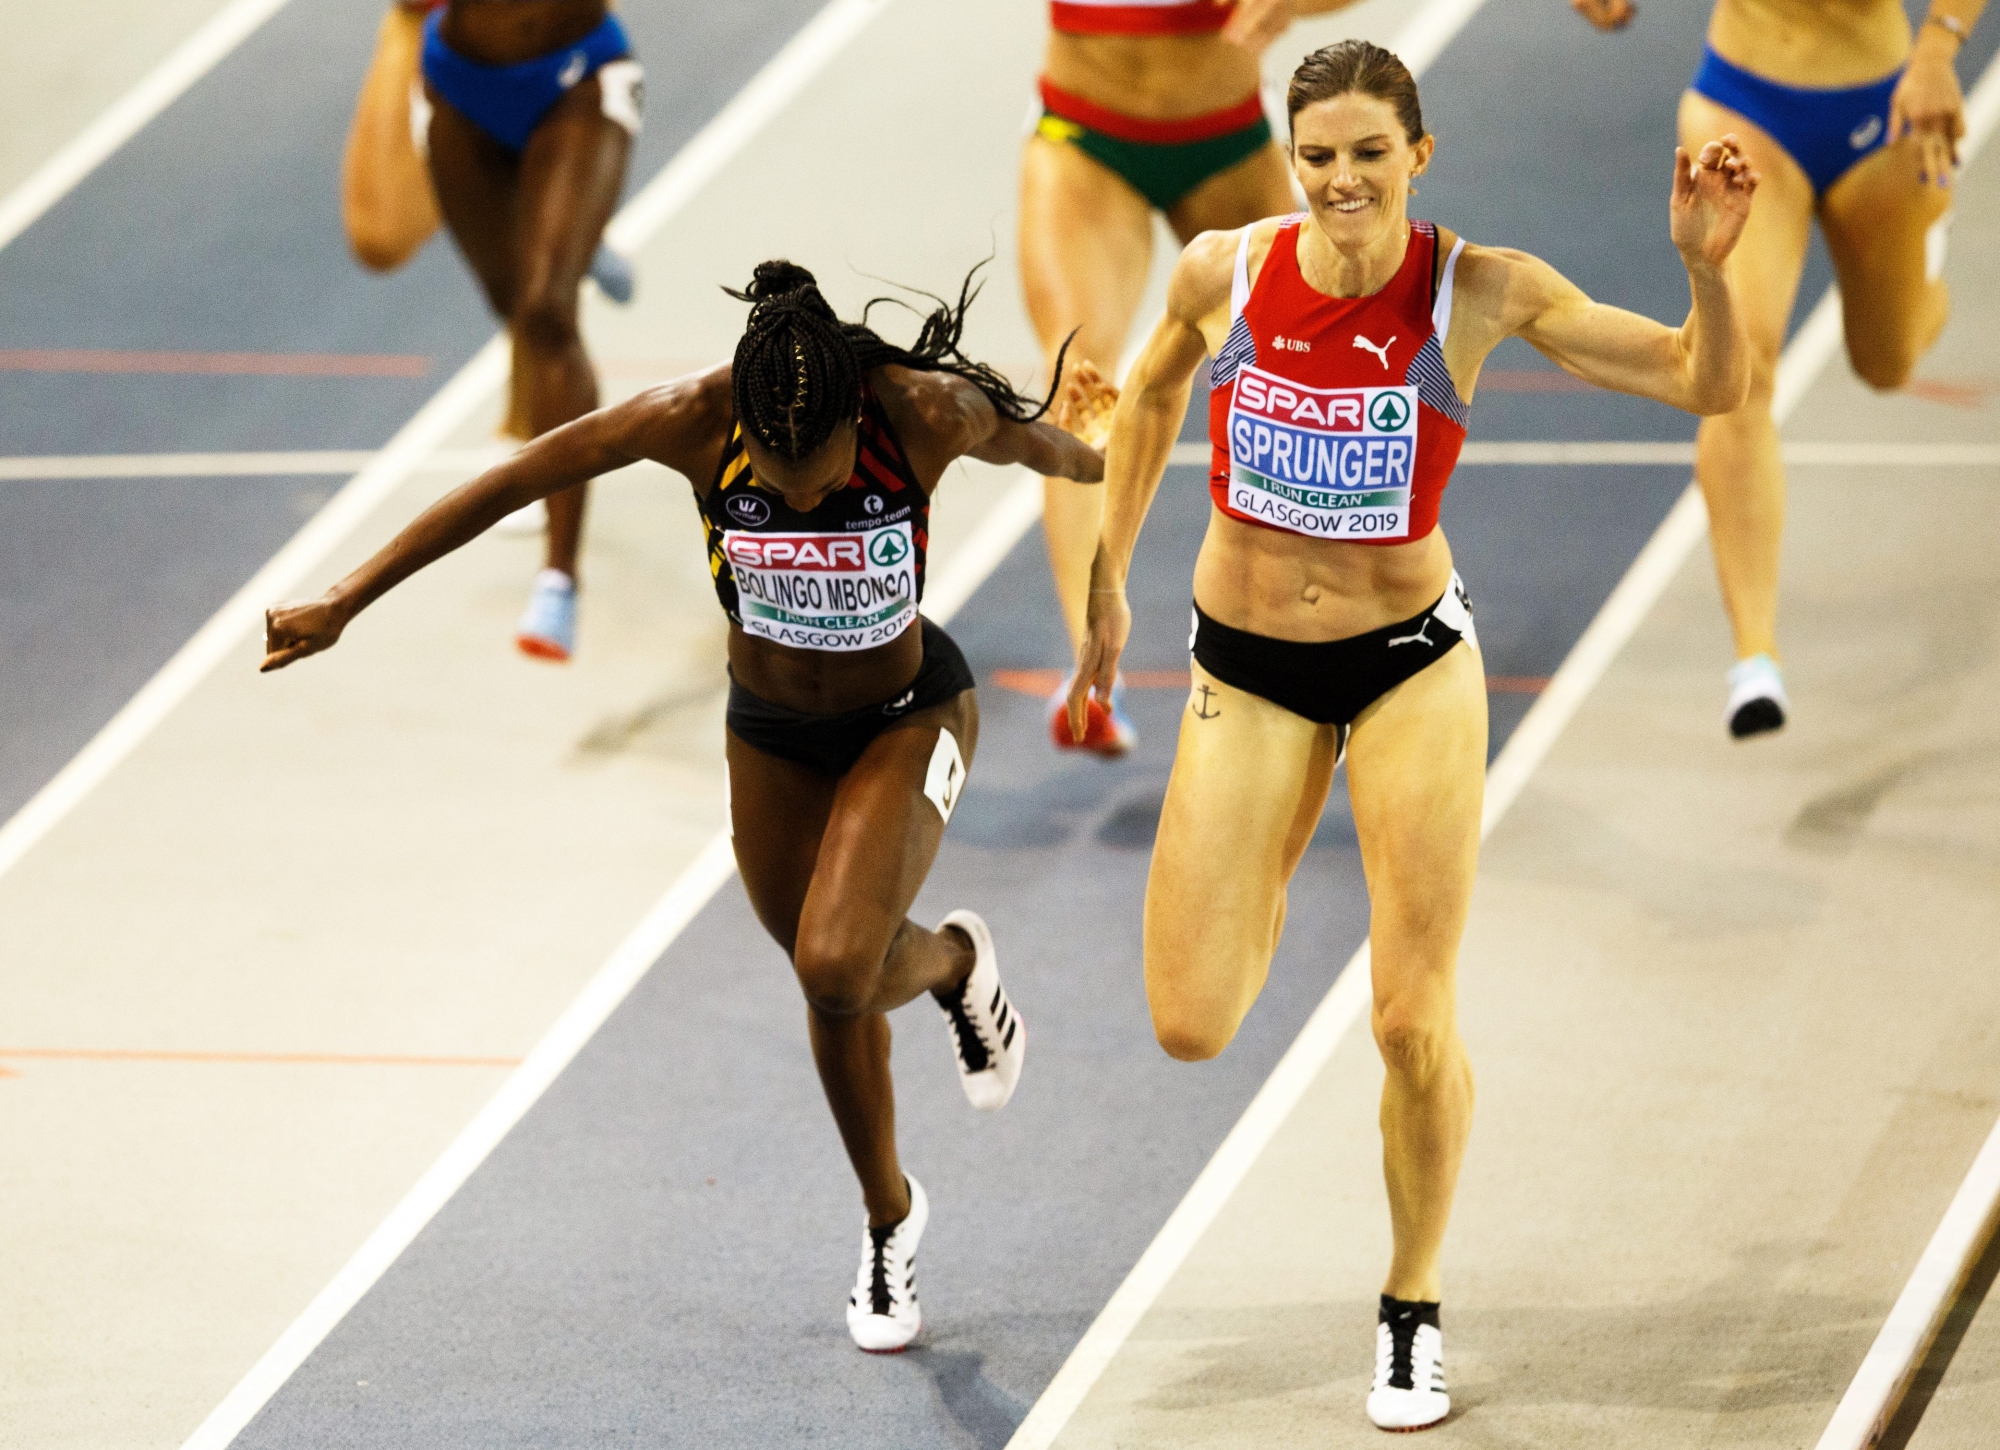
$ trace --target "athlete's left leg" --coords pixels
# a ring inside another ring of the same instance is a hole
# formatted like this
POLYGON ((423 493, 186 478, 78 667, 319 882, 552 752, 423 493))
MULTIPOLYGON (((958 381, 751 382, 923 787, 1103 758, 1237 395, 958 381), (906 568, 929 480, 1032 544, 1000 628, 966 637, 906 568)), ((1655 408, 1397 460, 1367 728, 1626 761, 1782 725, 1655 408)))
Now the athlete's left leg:
POLYGON ((1203 231, 1236 229, 1270 216, 1288 214, 1297 208, 1290 169, 1283 152, 1273 140, 1251 155, 1201 182, 1171 207, 1165 215, 1183 246, 1203 231))
POLYGON ((1919 178, 1919 141, 1913 136, 1872 153, 1839 178, 1820 200, 1819 216, 1840 284, 1847 349, 1855 372, 1874 388, 1900 388, 1941 331, 1948 317, 1948 289, 1927 267, 1928 234, 1949 208, 1951 192, 1919 178))
MULTIPOLYGON (((600 236, 616 205, 632 140, 624 126, 604 114, 599 80, 594 76, 571 89, 539 122, 522 153, 519 173, 514 306, 508 318, 531 433, 537 436, 595 409, 598 398, 596 380, 578 328, 578 293, 600 236)), ((550 496, 547 565, 575 580, 585 504, 585 485, 550 496)))
POLYGON ((1480 656, 1462 645, 1374 702, 1355 722, 1347 750, 1348 783, 1370 898, 1374 1036, 1387 1071, 1381 1108, 1384 1159, 1395 1249, 1383 1292, 1402 1300, 1434 1302, 1440 1298, 1440 1253, 1474 1108, 1472 1071, 1457 1028, 1455 974, 1477 861, 1487 741, 1486 701, 1480 656))

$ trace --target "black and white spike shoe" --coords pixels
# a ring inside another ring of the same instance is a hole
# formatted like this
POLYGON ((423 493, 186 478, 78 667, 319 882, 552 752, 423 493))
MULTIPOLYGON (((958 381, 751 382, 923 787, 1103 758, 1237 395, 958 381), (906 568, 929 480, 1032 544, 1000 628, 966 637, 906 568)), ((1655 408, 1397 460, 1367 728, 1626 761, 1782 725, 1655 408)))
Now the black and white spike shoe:
POLYGON ((1007 1104, 1018 1082, 1025 1054, 1026 1026, 1012 1006, 998 977, 997 956, 989 929, 979 916, 968 910, 958 910, 945 917, 938 929, 957 928, 972 942, 976 965, 955 999, 937 999, 950 1028, 962 1086, 974 1108, 994 1112, 1007 1104))
POLYGON ((1399 1300, 1383 1294, 1378 1319, 1376 1368, 1366 1407, 1370 1420, 1380 1429, 1399 1432, 1421 1430, 1442 1421, 1449 1413, 1450 1403, 1442 1371, 1442 1347, 1438 1303, 1399 1300))
POLYGON ((928 1199, 917 1179, 904 1175, 911 1202, 908 1214, 897 1224, 877 1229, 864 1222, 861 1265, 846 1313, 851 1336, 860 1348, 871 1353, 899 1353, 919 1335, 922 1319, 914 1283, 914 1259, 928 1219, 928 1199))

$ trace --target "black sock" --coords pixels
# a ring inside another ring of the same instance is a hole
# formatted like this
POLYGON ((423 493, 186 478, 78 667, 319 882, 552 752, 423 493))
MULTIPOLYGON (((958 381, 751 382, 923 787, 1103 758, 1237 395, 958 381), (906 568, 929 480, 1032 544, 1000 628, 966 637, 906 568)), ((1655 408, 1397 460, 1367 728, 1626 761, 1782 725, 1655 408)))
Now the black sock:
POLYGON ((1395 1327, 1404 1324, 1413 1327, 1426 1324, 1436 1328, 1440 1327, 1440 1303, 1435 1301, 1410 1301, 1398 1299, 1384 1293, 1380 1297, 1379 1322, 1395 1327))

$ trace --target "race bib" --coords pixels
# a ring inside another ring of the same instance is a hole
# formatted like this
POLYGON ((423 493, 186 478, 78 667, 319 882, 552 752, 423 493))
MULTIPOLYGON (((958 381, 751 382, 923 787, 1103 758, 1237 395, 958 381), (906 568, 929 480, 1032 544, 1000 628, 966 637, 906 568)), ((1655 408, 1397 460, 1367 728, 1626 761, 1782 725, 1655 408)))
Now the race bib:
POLYGON ((917 619, 916 553, 910 523, 902 522, 863 533, 848 534, 724 532, 723 549, 737 583, 739 621, 748 634, 792 647, 834 652, 865 650, 896 638, 917 619))
POLYGON ((1314 537, 1383 540, 1409 537, 1411 481, 1416 455, 1418 389, 1414 386, 1313 389, 1247 365, 1238 375, 1228 419, 1230 468, 1228 502, 1234 511, 1276 527, 1314 537))

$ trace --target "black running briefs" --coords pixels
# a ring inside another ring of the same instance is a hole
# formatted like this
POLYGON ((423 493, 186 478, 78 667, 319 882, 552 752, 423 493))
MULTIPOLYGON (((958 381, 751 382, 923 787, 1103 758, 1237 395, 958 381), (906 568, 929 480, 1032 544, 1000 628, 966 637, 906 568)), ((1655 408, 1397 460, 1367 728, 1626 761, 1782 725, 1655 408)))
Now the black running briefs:
POLYGON ((1317 724, 1348 725, 1375 700, 1442 657, 1463 639, 1476 640, 1469 597, 1455 571, 1445 593, 1429 609, 1406 621, 1345 639, 1312 643, 1282 640, 1240 630, 1212 619, 1195 603, 1191 654, 1213 678, 1274 703, 1317 724))
POLYGON ((889 701, 833 715, 813 715, 762 699, 731 679, 726 715, 727 728, 745 743, 762 752, 805 765, 833 777, 845 775, 877 736, 904 717, 947 701, 975 686, 974 677, 959 647, 943 629, 928 618, 919 617, 924 657, 909 688, 889 701))

